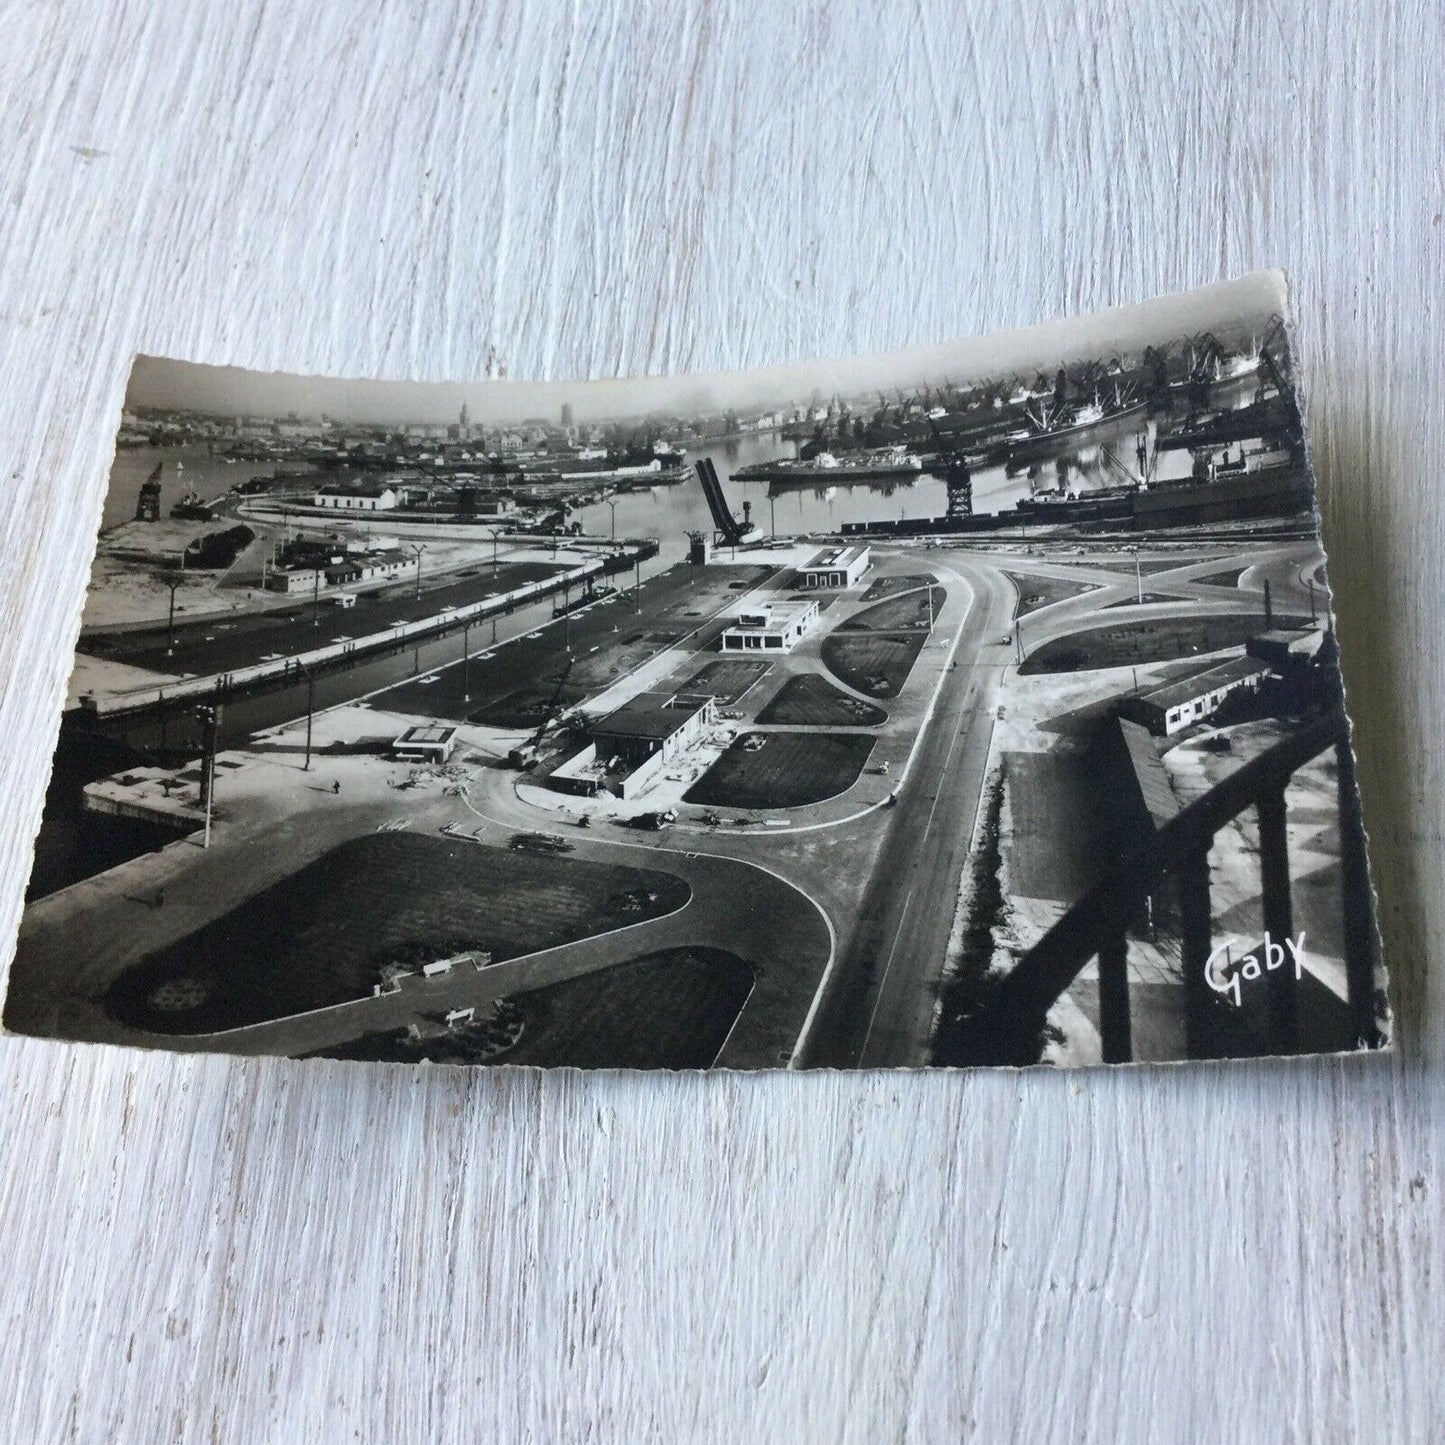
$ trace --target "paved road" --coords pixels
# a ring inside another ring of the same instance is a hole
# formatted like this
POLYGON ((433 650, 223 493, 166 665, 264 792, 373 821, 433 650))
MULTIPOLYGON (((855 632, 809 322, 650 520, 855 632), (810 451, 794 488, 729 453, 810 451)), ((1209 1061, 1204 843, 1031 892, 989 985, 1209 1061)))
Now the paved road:
POLYGON ((877 868, 864 896, 857 922, 822 1001, 802 1066, 840 1067, 917 1065, 926 1062, 937 986, 956 909, 959 879, 970 846, 987 766, 1000 680, 1012 657, 1012 648, 1000 640, 1010 631, 1015 590, 997 568, 956 554, 929 556, 929 566, 960 579, 973 595, 953 659, 956 665, 944 682, 909 779, 889 817, 889 830, 877 868))
POLYGON ((953 683, 945 683, 910 779, 891 815, 888 837, 853 930, 836 967, 802 1063, 809 1066, 894 1067, 927 1063, 942 966, 990 760, 992 735, 1003 675, 1014 660, 1013 648, 1001 641, 1012 632, 1016 591, 1004 570, 1093 582, 1099 590, 1040 609, 1025 622, 1025 650, 1091 625, 1178 615, 1180 607, 1220 614, 1262 609, 1262 579, 1270 577, 1277 607, 1294 609, 1309 596, 1303 580, 1318 560, 1318 545, 1308 542, 1241 548, 1199 545, 1207 560, 1172 554, 1177 565, 1145 577, 1145 590, 1175 594, 1180 601, 1131 607, 1108 613, 1101 610, 1135 596, 1136 579, 1104 565, 1119 560, 1116 546, 1075 563, 1025 556, 972 559, 960 551, 930 555, 929 564, 964 578, 975 597, 957 649, 953 683), (1198 582, 1231 566, 1248 568, 1238 588, 1198 582))

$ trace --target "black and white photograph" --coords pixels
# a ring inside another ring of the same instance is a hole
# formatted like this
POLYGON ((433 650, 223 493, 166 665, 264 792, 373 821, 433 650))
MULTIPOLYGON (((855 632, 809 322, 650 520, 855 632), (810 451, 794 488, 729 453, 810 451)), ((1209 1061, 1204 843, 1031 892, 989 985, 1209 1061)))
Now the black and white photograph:
POLYGON ((545 383, 508 379, 495 356, 457 384, 271 375, 142 355, 130 375, 4 1013, 8 1031, 102 1045, 411 1064, 737 1070, 1099 1065, 1346 1052, 1389 1044, 1385 982, 1283 276, 1269 273, 981 341, 745 372, 545 383))

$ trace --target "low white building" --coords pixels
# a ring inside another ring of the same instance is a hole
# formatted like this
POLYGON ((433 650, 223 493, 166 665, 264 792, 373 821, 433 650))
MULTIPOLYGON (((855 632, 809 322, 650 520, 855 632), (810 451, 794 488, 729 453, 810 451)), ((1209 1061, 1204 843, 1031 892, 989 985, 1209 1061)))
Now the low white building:
POLYGON ((817 620, 820 610, 817 601, 801 599, 762 603, 738 613, 722 635, 723 651, 757 651, 786 653, 792 650, 817 620))
POLYGON ((337 485, 327 485, 318 489, 314 495, 313 505, 320 509, 360 512, 390 510, 399 506, 400 498, 396 490, 389 486, 372 486, 348 487, 337 485))
POLYGON ((393 741, 391 751, 393 757, 400 761, 440 764, 448 763, 456 744, 458 728, 437 724, 419 724, 411 727, 393 741))
POLYGON ((805 589, 846 589, 859 581, 870 565, 870 549, 866 546, 842 546, 824 549, 799 570, 799 585, 805 589))

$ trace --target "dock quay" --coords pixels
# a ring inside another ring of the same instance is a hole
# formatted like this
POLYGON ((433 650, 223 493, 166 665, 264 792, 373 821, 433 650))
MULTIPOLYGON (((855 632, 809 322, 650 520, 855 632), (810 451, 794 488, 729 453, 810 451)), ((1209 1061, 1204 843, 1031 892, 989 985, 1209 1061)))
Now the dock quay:
POLYGON ((568 595, 571 590, 596 578, 620 574, 657 555, 659 544, 653 539, 618 544, 608 554, 473 603, 448 608, 429 616, 399 623, 366 636, 333 641, 305 650, 268 658, 232 670, 185 677, 169 677, 106 693, 83 694, 78 701, 80 712, 92 718, 115 719, 167 708, 182 703, 225 699, 292 683, 306 671, 327 671, 428 639, 433 639, 557 594, 568 595))

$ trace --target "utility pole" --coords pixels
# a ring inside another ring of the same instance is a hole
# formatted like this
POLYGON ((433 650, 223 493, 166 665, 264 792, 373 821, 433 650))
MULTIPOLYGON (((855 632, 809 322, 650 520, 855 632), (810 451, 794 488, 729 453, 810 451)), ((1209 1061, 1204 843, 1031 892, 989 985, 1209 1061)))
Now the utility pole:
POLYGON ((314 676, 304 663, 300 663, 298 658, 298 663, 302 668, 307 684, 307 719, 305 760, 302 771, 309 771, 311 766, 313 731, 314 701, 314 676))
POLYGON ((463 625, 464 643, 463 670, 463 703, 469 703, 469 633, 472 623, 470 619, 463 625))
POLYGON ((220 702, 215 702, 197 709, 196 715, 202 726, 202 748, 200 789, 205 818, 203 840, 203 848, 208 850, 210 841, 216 768, 216 757, 222 708, 220 702))
POLYGON ((321 578, 321 569, 319 564, 314 571, 313 594, 313 626, 319 628, 320 615, 319 608, 319 590, 321 578))
POLYGON ((611 540, 616 541, 616 501, 613 499, 604 499, 609 507, 611 514, 611 540))
POLYGON ((770 513, 770 536, 776 538, 776 529, 775 508, 776 498, 770 493, 769 497, 770 513))
POLYGON ((636 607, 636 612, 640 615, 641 611, 640 594, 640 553, 635 556, 635 585, 634 592, 636 607))
POLYGON ((422 567, 422 555, 425 549, 425 544, 420 544, 413 549, 416 562, 415 598, 420 599, 421 595, 422 567))
POLYGON ((183 579, 173 573, 167 580, 165 585, 169 588, 168 630, 167 655, 171 657, 174 653, 174 626, 175 594, 183 579))

